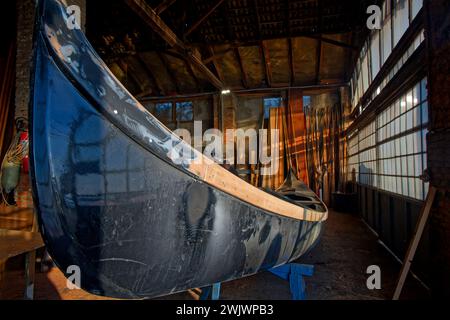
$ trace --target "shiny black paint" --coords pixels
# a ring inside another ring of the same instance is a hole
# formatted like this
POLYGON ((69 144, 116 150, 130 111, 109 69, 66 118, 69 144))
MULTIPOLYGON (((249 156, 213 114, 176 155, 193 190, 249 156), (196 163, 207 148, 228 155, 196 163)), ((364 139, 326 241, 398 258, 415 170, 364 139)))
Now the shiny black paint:
POLYGON ((175 165, 168 156, 172 135, 155 118, 139 105, 112 76, 79 31, 65 30, 63 8, 56 0, 40 1, 42 12, 39 21, 35 44, 35 71, 33 83, 31 143, 32 177, 41 230, 51 255, 63 272, 71 265, 79 266, 82 272, 81 283, 83 289, 96 294, 123 298, 141 298, 154 297, 243 277, 287 262, 300 256, 313 246, 319 237, 322 224, 295 220, 266 212, 204 183, 186 170, 186 165, 175 165), (72 45, 75 52, 68 60, 55 49, 55 45, 72 45))

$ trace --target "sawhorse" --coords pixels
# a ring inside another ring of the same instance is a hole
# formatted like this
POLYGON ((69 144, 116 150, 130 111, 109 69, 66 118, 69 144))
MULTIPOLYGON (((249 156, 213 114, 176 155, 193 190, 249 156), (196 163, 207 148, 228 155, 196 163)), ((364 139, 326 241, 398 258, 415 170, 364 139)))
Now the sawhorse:
POLYGON ((293 263, 290 263, 270 270, 269 271, 273 274, 281 278, 290 282, 290 288, 293 300, 306 300, 306 287, 304 279, 304 276, 312 276, 314 273, 314 266, 310 265, 306 265, 293 263))

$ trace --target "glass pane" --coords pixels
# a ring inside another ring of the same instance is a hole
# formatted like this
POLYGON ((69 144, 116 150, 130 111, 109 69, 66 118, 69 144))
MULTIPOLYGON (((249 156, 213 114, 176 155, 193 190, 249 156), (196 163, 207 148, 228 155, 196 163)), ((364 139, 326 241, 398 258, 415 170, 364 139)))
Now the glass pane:
POLYGON ((270 109, 272 108, 276 108, 281 107, 282 103, 282 98, 280 97, 277 97, 273 98, 268 98, 264 99, 264 105, 265 119, 269 119, 270 115, 270 109))
POLYGON ((182 102, 176 104, 176 107, 177 121, 193 121, 193 103, 191 102, 182 102))
POLYGON ((419 179, 415 179, 415 184, 416 198, 420 200, 423 200, 423 182, 419 179))
POLYGON ((367 52, 364 57, 363 61, 362 62, 362 70, 363 88, 363 92, 367 92, 365 91, 367 90, 369 85, 369 81, 368 62, 368 52, 367 52))
POLYGON ((416 155, 414 159, 415 171, 414 175, 415 177, 419 177, 423 173, 422 164, 422 156, 420 155, 416 155))
POLYGON ((423 0, 412 0, 412 6, 411 10, 413 20, 414 18, 420 10, 421 9, 423 4, 423 0))
POLYGON ((379 52, 380 47, 379 42, 379 34, 381 34, 377 31, 375 31, 372 37, 371 44, 370 53, 371 51, 371 60, 372 80, 375 78, 378 73, 380 69, 380 56, 379 52))
POLYGON ((408 181, 408 196, 414 198, 415 196, 415 182, 413 178, 409 178, 408 181))
POLYGON ((381 33, 382 37, 382 64, 384 64, 389 56, 391 52, 392 48, 391 47, 391 17, 387 16, 384 22, 383 28, 381 33))
POLYGON ((406 129, 409 130, 413 128, 413 110, 412 110, 408 112, 406 116, 407 117, 406 120, 406 129))
POLYGON ((402 166, 402 170, 401 175, 403 176, 407 176, 408 170, 407 156, 406 158, 405 156, 401 158, 402 166))
POLYGON ((413 109, 412 108, 415 104, 414 105, 413 92, 411 89, 407 94, 406 96, 407 110, 413 109))
POLYGON ((159 120, 164 123, 168 123, 172 122, 172 103, 159 103, 161 104, 156 104, 155 111, 155 115, 157 118, 159 120))
POLYGON ((408 2, 407 0, 394 0, 395 5, 393 18, 394 24, 394 46, 396 45, 403 35, 407 29, 409 25, 409 21, 408 2))
POLYGON ((414 126, 416 127, 422 124, 421 115, 421 108, 422 107, 418 106, 413 109, 414 117, 414 126))
POLYGON ((402 178, 402 194, 406 196, 408 196, 408 178, 402 178))
POLYGON ((421 102, 427 100, 428 96, 427 83, 427 78, 424 78, 421 82, 421 102))
POLYGON ((408 156, 407 160, 408 162, 408 171, 407 175, 411 177, 415 176, 415 167, 414 160, 415 160, 414 156, 408 156))
POLYGON ((428 102, 424 102, 421 107, 422 117, 422 123, 424 124, 428 123, 428 102))

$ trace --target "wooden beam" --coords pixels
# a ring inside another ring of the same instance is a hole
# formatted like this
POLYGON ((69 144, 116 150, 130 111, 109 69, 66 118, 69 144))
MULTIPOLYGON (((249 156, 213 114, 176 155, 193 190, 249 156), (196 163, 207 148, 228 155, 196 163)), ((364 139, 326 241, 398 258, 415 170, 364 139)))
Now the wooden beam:
POLYGON ((287 39, 288 43, 288 56, 289 62, 290 78, 289 83, 290 81, 290 86, 293 86, 295 83, 295 77, 294 58, 292 42, 292 38, 288 38, 290 39, 287 39))
POLYGON ((221 90, 224 86, 222 82, 212 73, 198 57, 194 55, 176 35, 146 2, 145 0, 124 0, 133 11, 165 41, 170 46, 178 52, 184 55, 189 62, 205 75, 205 76, 217 89, 221 90))
MULTIPOLYGON (((218 66, 217 62, 214 58, 212 61, 212 63, 216 71, 218 78, 219 76, 220 81, 224 81, 223 73, 222 72, 220 66, 218 66)), ((209 51, 211 56, 215 56, 214 50, 212 46, 208 46, 208 51, 209 51)))
POLYGON ((234 50, 236 58, 238 62, 240 68, 242 83, 244 87, 244 88, 248 89, 249 88, 248 83, 248 78, 243 65, 242 58, 240 53, 239 48, 235 48, 234 50))
POLYGON ((421 211, 418 222, 407 252, 403 263, 398 282, 394 293, 393 300, 399 300, 402 290, 418 247, 423 233, 429 217, 430 213, 437 191, 435 187, 431 186, 424 205, 421 211))
POLYGON ((214 5, 197 21, 188 29, 184 35, 184 37, 186 37, 194 31, 211 15, 225 0, 218 0, 215 5, 214 5))
POLYGON ((326 38, 325 38, 322 36, 309 35, 305 35, 302 37, 319 40, 322 42, 347 49, 349 49, 353 51, 359 52, 359 48, 350 44, 334 40, 326 38))
POLYGON ((222 57, 228 53, 233 51, 236 47, 232 46, 234 47, 227 48, 227 49, 220 52, 217 52, 213 55, 203 60, 203 62, 205 65, 221 57, 222 57))
POLYGON ((183 59, 184 62, 186 66, 188 72, 194 81, 198 92, 202 91, 201 90, 199 79, 198 79, 193 70, 192 66, 187 59, 183 59))
POLYGON ((262 42, 261 40, 260 47, 263 63, 265 70, 266 83, 268 87, 272 87, 272 70, 271 66, 269 50, 267 48, 263 40, 262 42))
POLYGON ((261 19, 259 14, 259 10, 257 2, 257 0, 253 0, 254 8, 257 20, 257 26, 258 40, 261 41, 262 41, 261 23, 261 19))
POLYGON ((317 60, 316 67, 316 84, 320 84, 320 76, 322 60, 322 55, 323 57, 322 50, 322 42, 321 40, 317 40, 316 59, 317 60))
POLYGON ((176 0, 163 0, 155 9, 156 14, 159 15, 160 15, 173 4, 176 0))
MULTIPOLYGON (((322 37, 316 40, 318 41, 316 52, 316 57, 317 61, 316 66, 316 85, 320 84, 320 75, 322 60, 322 37)), ((317 0, 317 18, 319 22, 318 23, 318 32, 321 33, 322 31, 322 26, 323 22, 322 15, 323 11, 322 10, 322 5, 321 0, 317 0)))

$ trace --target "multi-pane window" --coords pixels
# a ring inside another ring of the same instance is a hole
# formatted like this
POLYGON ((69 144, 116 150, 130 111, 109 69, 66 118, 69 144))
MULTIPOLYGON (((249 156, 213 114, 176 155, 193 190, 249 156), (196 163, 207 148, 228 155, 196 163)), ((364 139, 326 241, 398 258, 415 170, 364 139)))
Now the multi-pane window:
POLYGON ((282 105, 282 98, 280 97, 276 97, 272 98, 265 98, 264 101, 264 117, 266 120, 270 118, 270 109, 275 108, 281 107, 282 105))
POLYGON ((193 116, 194 118, 193 111, 193 103, 191 102, 179 102, 177 103, 176 104, 176 118, 178 122, 186 122, 193 121, 193 116))
POLYGON ((423 200, 428 192, 428 184, 424 184, 420 177, 426 167, 427 156, 426 155, 426 136, 427 132, 426 125, 428 122, 428 108, 426 82, 425 78, 410 90, 405 93, 400 97, 388 108, 377 117, 378 128, 377 133, 378 145, 379 187, 384 190, 404 195, 413 198, 423 200))
POLYGON ((180 122, 192 122, 194 119, 194 111, 193 104, 190 100, 189 102, 181 102, 171 103, 173 102, 157 103, 155 106, 154 111, 154 115, 162 122, 167 125, 173 125, 180 122))
POLYGON ((356 133, 348 139, 348 143, 347 170, 347 179, 352 182, 354 178, 356 183, 357 181, 358 183, 359 171, 359 138, 358 133, 356 133))
MULTIPOLYGON (((422 6, 422 0, 387 0, 383 2, 382 11, 382 26, 381 30, 373 30, 367 42, 363 48, 355 68, 351 82, 352 86, 352 104, 354 108, 359 104, 360 100, 373 82, 395 47, 406 31, 414 18, 420 10, 422 6)), ((400 69, 418 47, 424 39, 422 31, 413 42, 405 54, 390 71, 390 72, 385 78, 381 80, 381 85, 374 92, 374 96, 378 95, 381 91, 400 69)), ((362 106, 362 109, 366 108, 366 105, 362 106)))
POLYGON ((393 17, 393 27, 394 32, 393 47, 395 47, 403 35, 406 31, 409 25, 409 5, 408 0, 394 0, 393 17))
POLYGON ((348 157, 347 174, 355 173, 359 183, 420 200, 425 199, 428 189, 428 184, 424 183, 420 178, 426 168, 427 156, 426 136, 427 132, 426 126, 428 121, 427 80, 423 79, 396 99, 392 104, 377 116, 376 120, 349 138, 348 143, 348 157))
POLYGON ((363 184, 369 185, 375 187, 377 186, 377 181, 376 177, 377 171, 376 144, 376 123, 374 122, 359 131, 359 182, 363 184))
POLYGON ((158 103, 160 104, 156 104, 155 111, 155 116, 160 120, 164 122, 172 122, 173 115, 172 104, 173 103, 158 103))

